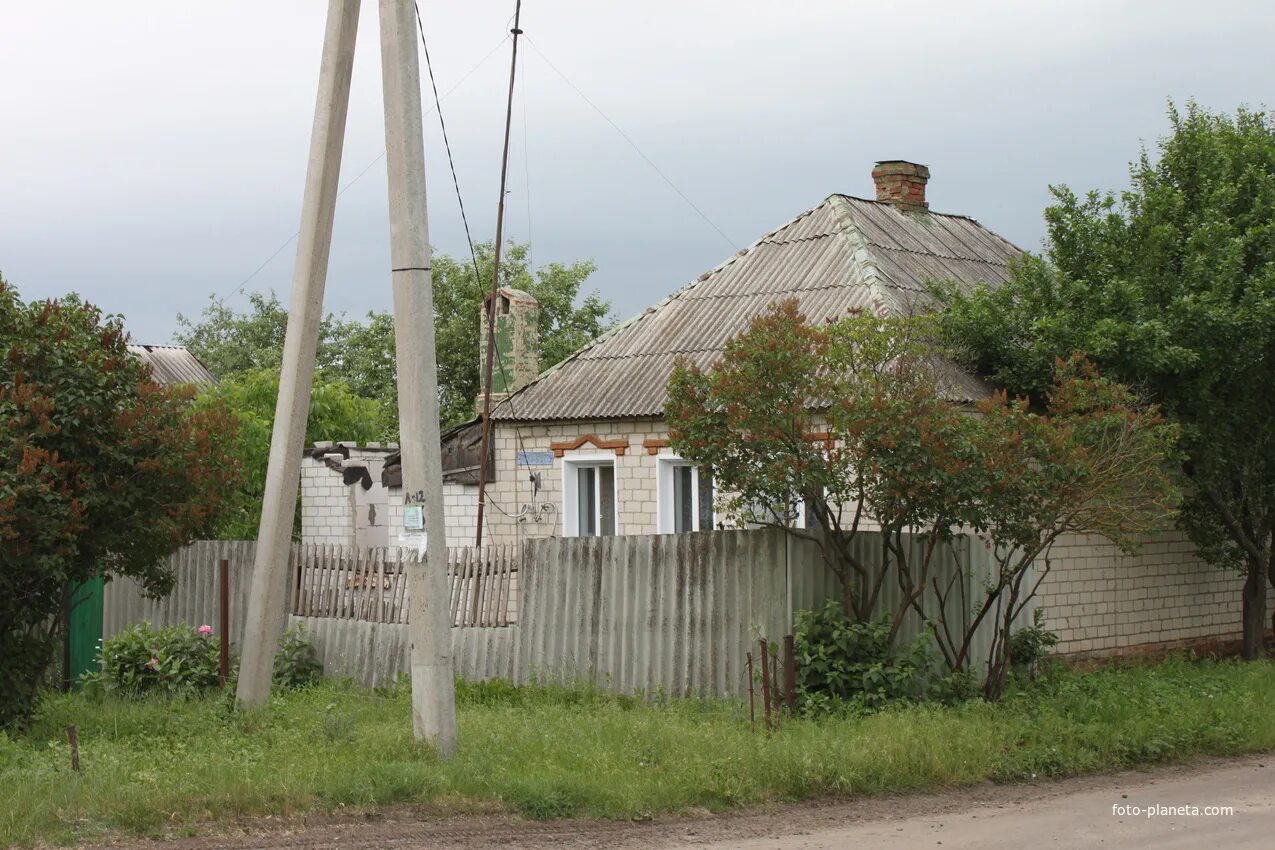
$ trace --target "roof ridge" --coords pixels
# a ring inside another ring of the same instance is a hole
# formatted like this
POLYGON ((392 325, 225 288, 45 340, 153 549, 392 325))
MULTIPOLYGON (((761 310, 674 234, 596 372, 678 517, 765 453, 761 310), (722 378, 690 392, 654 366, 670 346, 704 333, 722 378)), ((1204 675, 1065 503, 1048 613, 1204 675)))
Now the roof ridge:
MULTIPOLYGON (((897 205, 891 201, 883 201, 856 196, 845 193, 834 193, 833 196, 849 200, 876 205, 893 209, 897 209, 897 205)), ((984 227, 977 220, 970 216, 962 214, 940 212, 928 208, 914 211, 914 212, 942 217, 964 219, 984 227)))
POLYGON ((902 308, 891 292, 899 288, 888 274, 880 268, 870 249, 877 247, 866 235, 855 219, 853 209, 846 201, 854 196, 835 194, 828 198, 835 205, 841 232, 851 251, 852 262, 860 269, 862 281, 871 294, 873 307, 879 316, 887 313, 898 314, 902 308))
MULTIPOLYGON (((927 208, 916 212, 951 219, 958 219, 970 222, 978 227, 980 231, 1004 243, 1020 253, 1026 253, 1026 251, 983 224, 975 217, 963 214, 938 212, 927 208)), ((882 201, 841 193, 834 193, 834 197, 895 209, 895 203, 888 201, 882 201)))

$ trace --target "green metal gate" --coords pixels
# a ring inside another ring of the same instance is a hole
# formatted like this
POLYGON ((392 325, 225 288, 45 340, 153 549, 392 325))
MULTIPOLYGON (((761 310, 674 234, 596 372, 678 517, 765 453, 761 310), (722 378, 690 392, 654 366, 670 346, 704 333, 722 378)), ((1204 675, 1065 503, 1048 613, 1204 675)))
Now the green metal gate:
POLYGON ((99 576, 86 582, 76 585, 70 594, 68 625, 68 650, 67 654, 69 681, 75 685, 83 673, 96 669, 99 643, 102 637, 104 585, 103 578, 99 576))

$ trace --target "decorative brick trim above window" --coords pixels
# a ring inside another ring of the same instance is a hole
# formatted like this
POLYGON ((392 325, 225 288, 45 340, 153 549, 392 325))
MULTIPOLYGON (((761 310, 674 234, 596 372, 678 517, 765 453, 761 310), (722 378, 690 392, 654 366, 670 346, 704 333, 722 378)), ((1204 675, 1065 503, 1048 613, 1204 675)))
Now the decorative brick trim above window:
POLYGON ((834 448, 835 440, 831 432, 814 432, 806 434, 806 440, 813 442, 823 442, 826 449, 830 451, 834 448))
POLYGON ((550 442, 550 448, 556 457, 561 458, 566 451, 579 449, 586 443, 590 443, 596 448, 613 450, 617 456, 623 456, 629 446, 629 441, 623 437, 611 440, 604 440, 593 434, 587 434, 570 441, 556 442, 550 442))
POLYGON ((666 439, 654 438, 648 438, 643 441, 643 446, 649 455, 657 455, 660 449, 668 446, 670 442, 666 439))

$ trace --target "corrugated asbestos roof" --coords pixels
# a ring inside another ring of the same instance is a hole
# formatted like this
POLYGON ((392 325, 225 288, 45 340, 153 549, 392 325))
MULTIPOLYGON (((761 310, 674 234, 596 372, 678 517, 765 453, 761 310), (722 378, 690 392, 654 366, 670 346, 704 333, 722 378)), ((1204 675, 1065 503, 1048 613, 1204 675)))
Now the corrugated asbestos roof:
POLYGON ((210 384, 215 382, 214 376, 207 369, 204 364, 183 346, 161 345, 128 345, 129 351, 150 366, 154 380, 160 384, 210 384))
MULTIPOLYGON (((849 309, 871 309, 884 314, 903 314, 924 297, 928 282, 951 280, 970 286, 983 282, 995 285, 1007 280, 1009 262, 1021 253, 1015 246, 966 217, 926 212, 901 212, 890 204, 834 194, 656 305, 624 323, 578 351, 497 407, 492 417, 506 422, 659 416, 663 413, 668 379, 679 356, 706 368, 719 357, 726 343, 778 299, 796 297, 804 314, 813 321, 841 316, 849 309)), ((948 393, 960 399, 979 398, 989 391, 984 383, 952 366, 943 370, 948 393)))

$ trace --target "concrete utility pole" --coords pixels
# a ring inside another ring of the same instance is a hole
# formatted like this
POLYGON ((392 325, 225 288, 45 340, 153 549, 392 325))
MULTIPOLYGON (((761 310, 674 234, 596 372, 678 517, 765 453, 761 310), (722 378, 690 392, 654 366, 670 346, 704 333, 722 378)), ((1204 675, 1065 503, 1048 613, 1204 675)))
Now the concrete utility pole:
MULTIPOLYGON (((391 258, 400 415, 400 434, 404 497, 409 505, 423 505, 427 532, 425 562, 416 561, 409 580, 414 736, 431 741, 445 757, 456 750, 456 728, 443 507, 437 371, 426 207, 424 153, 414 6, 412 0, 379 0, 390 214, 391 258)), ((252 585, 237 694, 238 704, 249 707, 263 706, 269 696, 273 663, 286 614, 291 538, 326 277, 347 112, 360 0, 330 0, 303 205, 301 228, 252 585)))
POLYGON ((427 538, 424 564, 418 561, 409 576, 412 700, 415 737, 432 741, 442 755, 450 755, 456 747, 456 723, 446 560, 437 371, 426 203, 422 116, 413 0, 379 0, 388 174, 392 269, 403 493, 406 505, 423 505, 427 538))
POLYGON ((323 301, 346 122, 360 0, 330 0, 322 54, 319 85, 303 201, 300 232, 266 480, 236 697, 240 706, 262 707, 269 697, 274 657, 286 618, 291 538, 323 301))

